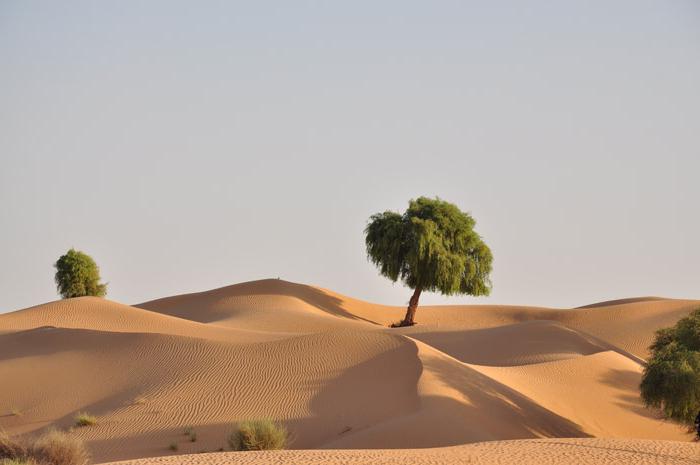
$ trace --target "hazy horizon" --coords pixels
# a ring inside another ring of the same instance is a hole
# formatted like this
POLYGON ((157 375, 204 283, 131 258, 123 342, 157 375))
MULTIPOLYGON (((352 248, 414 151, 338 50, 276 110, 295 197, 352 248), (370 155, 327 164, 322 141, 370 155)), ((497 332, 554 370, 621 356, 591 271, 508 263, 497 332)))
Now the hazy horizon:
POLYGON ((165 2, 5 1, 0 6, 0 182, 3 264, 0 274, 0 313, 57 299, 53 263, 72 246, 94 257, 109 285, 107 298, 130 304, 262 278, 277 278, 321 286, 350 296, 379 303, 405 305, 411 291, 380 276, 365 254, 363 230, 370 215, 385 210, 403 211, 412 197, 438 196, 473 214, 477 230, 494 252, 493 293, 489 298, 424 294, 420 303, 477 303, 573 307, 611 299, 649 295, 700 299, 700 139, 700 7, 696 1, 642 2, 628 0, 590 4, 567 2, 396 2, 165 2))

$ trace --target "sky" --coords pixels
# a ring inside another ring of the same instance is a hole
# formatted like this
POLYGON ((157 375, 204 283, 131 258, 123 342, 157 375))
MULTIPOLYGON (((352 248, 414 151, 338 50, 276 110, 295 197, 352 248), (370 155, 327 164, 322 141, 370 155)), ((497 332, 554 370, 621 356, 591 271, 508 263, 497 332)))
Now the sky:
POLYGON ((371 214, 387 210, 404 211, 410 199, 424 195, 449 200, 476 218, 476 229, 495 254, 491 297, 423 295, 420 303, 515 304, 572 307, 610 299, 650 295, 700 299, 700 4, 696 1, 408 1, 105 1, 1 1, 0 14, 0 313, 57 299, 53 263, 72 246, 93 255, 108 286, 108 298, 129 304, 269 277, 322 286, 358 298, 385 304, 406 305, 411 291, 380 276, 366 258, 363 231, 371 214))

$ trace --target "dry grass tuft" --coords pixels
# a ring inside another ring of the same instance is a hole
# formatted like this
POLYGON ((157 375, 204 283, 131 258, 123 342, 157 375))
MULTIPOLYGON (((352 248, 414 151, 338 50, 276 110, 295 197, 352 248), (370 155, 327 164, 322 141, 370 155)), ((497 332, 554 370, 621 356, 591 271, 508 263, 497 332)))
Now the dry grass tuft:
POLYGON ((18 460, 22 460, 28 457, 28 449, 25 444, 12 438, 4 431, 0 430, 0 459, 18 460))
POLYGON ((81 441, 59 431, 51 430, 32 442, 16 440, 9 437, 5 432, 0 432, 0 465, 87 465, 89 457, 81 441))
POLYGON ((288 439, 288 432, 284 427, 273 421, 268 419, 259 420, 245 421, 239 424, 238 430, 230 434, 228 442, 231 448, 237 451, 265 450, 285 449, 288 439))
POLYGON ((96 417, 86 412, 81 412, 76 415, 75 420, 75 426, 82 427, 96 425, 97 421, 96 417))
POLYGON ((31 448, 32 455, 39 463, 48 463, 52 465, 84 465, 88 463, 89 457, 81 441, 57 430, 52 430, 47 433, 36 440, 31 448))
POLYGON ((18 459, 0 459, 0 465, 36 465, 36 463, 30 460, 18 459))

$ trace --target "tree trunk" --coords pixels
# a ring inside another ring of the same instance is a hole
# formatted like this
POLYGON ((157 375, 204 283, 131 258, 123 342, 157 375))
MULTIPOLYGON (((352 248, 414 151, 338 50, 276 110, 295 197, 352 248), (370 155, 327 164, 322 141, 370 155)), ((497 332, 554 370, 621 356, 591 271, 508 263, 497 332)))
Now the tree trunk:
POLYGON ((411 326, 415 324, 414 318, 418 305, 420 295, 422 290, 421 286, 417 286, 409 302, 404 320, 398 326, 411 326))

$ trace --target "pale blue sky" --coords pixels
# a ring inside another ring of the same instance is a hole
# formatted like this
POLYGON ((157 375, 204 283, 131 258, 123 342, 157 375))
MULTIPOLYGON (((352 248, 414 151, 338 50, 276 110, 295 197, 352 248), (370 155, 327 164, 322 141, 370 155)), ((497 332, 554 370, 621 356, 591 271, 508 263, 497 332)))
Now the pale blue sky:
POLYGON ((491 298, 423 296, 422 303, 508 303, 572 307, 612 298, 646 295, 700 298, 700 4, 696 1, 351 1, 239 2, 11 1, 0 1, 0 242, 0 313, 56 299, 52 263, 71 246, 87 251, 99 262, 112 299, 129 303, 267 277, 321 285, 365 300, 404 305, 410 292, 380 276, 364 256, 363 229, 370 214, 387 209, 404 210, 410 197, 437 195, 471 212, 496 257, 491 298))

